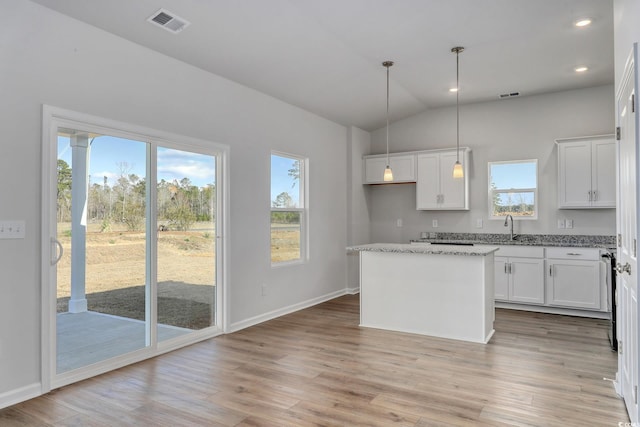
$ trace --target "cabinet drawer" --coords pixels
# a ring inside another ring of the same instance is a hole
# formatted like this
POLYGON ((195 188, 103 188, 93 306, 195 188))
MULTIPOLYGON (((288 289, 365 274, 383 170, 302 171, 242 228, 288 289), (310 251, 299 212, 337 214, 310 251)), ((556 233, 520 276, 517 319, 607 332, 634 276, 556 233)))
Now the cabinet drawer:
POLYGON ((583 260, 591 260, 596 261, 600 260, 600 250, 596 248, 586 248, 564 247, 554 247, 550 248, 546 248, 546 258, 562 259, 583 260))
POLYGON ((495 256, 506 257, 515 257, 538 258, 544 258, 544 247, 524 246, 498 246, 499 250, 495 252, 495 256))

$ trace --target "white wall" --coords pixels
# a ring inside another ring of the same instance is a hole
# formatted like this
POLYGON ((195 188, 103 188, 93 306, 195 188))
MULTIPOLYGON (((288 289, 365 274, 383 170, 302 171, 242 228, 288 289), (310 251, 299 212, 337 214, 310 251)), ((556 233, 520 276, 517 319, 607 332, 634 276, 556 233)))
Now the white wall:
MULTIPOLYGON (((369 186, 363 185, 363 178, 364 174, 362 156, 370 153, 371 137, 369 133, 355 127, 350 127, 349 130, 347 159, 350 170, 347 194, 347 202, 349 229, 347 241, 348 245, 355 245, 369 243, 370 239, 369 186)), ((348 288, 352 290, 359 288, 359 256, 351 253, 348 257, 348 273, 347 280, 348 288)))
MULTIPOLYGON (((614 102, 613 85, 592 88, 460 106, 460 145, 472 148, 470 167, 470 211, 460 212, 416 211, 415 184, 371 186, 371 241, 404 242, 419 237, 420 231, 504 233, 503 221, 488 220, 487 162, 538 158, 539 180, 539 219, 534 221, 516 221, 515 228, 516 233, 615 235, 615 210, 557 210, 557 168, 555 139, 560 138, 614 133, 614 102), (557 219, 574 219, 574 228, 570 230, 557 230, 557 219), (483 229, 474 228, 478 218, 484 219, 483 229), (403 228, 396 227, 396 219, 403 219, 403 228), (437 219, 439 228, 432 228, 432 219, 437 219)), ((390 128, 390 150, 394 152, 455 147, 455 107, 431 110, 392 124, 390 128)), ((385 128, 372 132, 372 153, 383 153, 385 149, 385 128)))
POLYGON ((230 231, 229 275, 230 321, 235 325, 293 305, 344 292, 346 285, 346 234, 347 128, 237 84, 174 60, 27 1, 2 1, 5 24, 0 27, 0 180, 3 184, 0 202, 0 219, 26 219, 27 232, 25 240, 0 240, 0 396, 40 382, 40 269, 41 173, 41 107, 45 104, 229 145, 230 149, 230 231), (270 195, 269 181, 270 153, 272 149, 307 156, 310 160, 310 261, 306 264, 283 268, 272 268, 270 264, 269 221, 270 195), (269 286, 268 296, 262 297, 259 286, 264 282, 269 286))

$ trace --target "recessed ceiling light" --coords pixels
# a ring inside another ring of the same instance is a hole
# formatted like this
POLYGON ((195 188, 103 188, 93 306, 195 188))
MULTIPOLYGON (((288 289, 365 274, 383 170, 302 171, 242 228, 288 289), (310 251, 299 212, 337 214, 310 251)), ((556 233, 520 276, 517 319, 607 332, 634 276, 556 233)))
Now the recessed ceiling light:
POLYGON ((588 69, 588 67, 584 66, 580 66, 582 67, 577 67, 575 68, 575 72, 580 73, 586 72, 588 69))
POLYGON ((456 87, 452 87, 454 88, 450 88, 449 91, 450 92, 454 93, 458 91, 458 88, 456 87))
POLYGON ((584 27, 590 25, 592 21, 590 20, 592 19, 584 18, 586 19, 581 19, 575 22, 575 26, 578 27, 584 27))

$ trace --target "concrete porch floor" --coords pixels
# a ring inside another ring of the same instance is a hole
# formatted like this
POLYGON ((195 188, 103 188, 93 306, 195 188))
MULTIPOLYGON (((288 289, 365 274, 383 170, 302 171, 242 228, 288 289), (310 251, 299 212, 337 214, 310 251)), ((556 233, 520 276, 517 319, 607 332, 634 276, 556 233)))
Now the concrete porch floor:
MULTIPOLYGON (((137 350, 145 347, 145 325, 143 321, 110 315, 97 312, 88 311, 80 313, 57 313, 57 374, 65 372, 137 350)), ((190 329, 158 324, 158 340, 162 341, 191 332, 190 329)))

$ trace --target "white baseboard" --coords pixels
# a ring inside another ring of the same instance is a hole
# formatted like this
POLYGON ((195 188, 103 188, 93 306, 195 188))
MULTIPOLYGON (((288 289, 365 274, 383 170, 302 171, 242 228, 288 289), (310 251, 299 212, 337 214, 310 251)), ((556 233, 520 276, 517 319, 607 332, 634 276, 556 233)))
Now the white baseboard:
POLYGON ((586 310, 564 308, 521 304, 501 302, 495 302, 495 308, 501 308, 526 311, 555 314, 603 319, 610 319, 610 313, 606 312, 586 310))
POLYGON ((279 309, 237 322, 231 324, 227 333, 232 333, 263 322, 313 306, 322 303, 349 293, 347 289, 343 289, 328 294, 279 309))
POLYGON ((359 287, 347 288, 346 290, 346 294, 353 295, 358 294, 360 291, 360 287, 358 286, 359 287))
POLYGON ((33 383, 33 384, 26 386, 13 390, 0 394, 0 409, 5 408, 24 401, 40 396, 42 393, 42 387, 41 383, 33 383))

